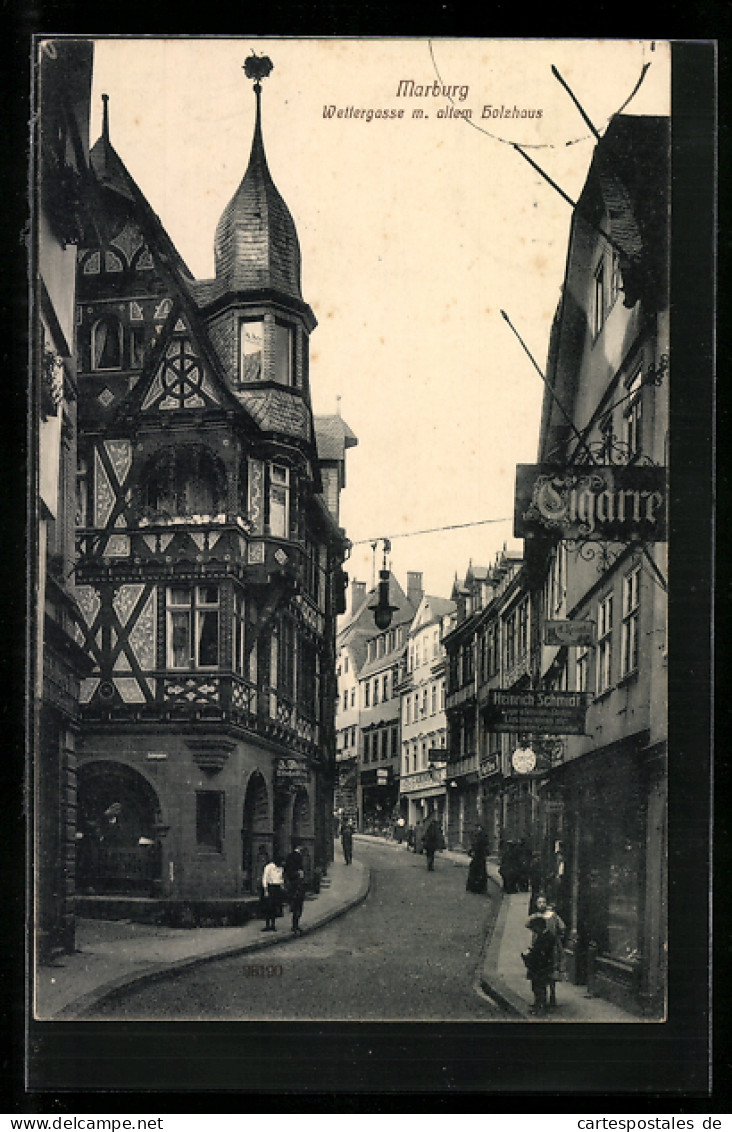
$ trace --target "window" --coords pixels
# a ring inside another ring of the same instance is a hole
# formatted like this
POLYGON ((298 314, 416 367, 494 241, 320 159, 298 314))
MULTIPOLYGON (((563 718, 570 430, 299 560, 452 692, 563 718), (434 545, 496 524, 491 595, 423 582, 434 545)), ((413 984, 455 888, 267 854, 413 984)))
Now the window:
POLYGON ((242 321, 241 326, 240 359, 240 383, 250 383, 264 380, 263 357, 264 333, 264 322, 260 321, 242 321))
POLYGON ((389 729, 384 728, 381 733, 381 760, 383 761, 388 758, 389 750, 389 729))
POLYGON ((620 263, 618 251, 613 250, 612 255, 610 274, 610 283, 609 306, 612 307, 622 289, 622 278, 620 270, 620 263))
POLYGON ((370 760, 370 733, 364 733, 363 742, 363 759, 364 763, 368 763, 370 760))
POLYGON ((589 674, 590 652, 588 646, 580 646, 577 650, 575 666, 575 690, 579 692, 584 692, 588 691, 589 685, 588 678, 589 674))
POLYGON ((89 492, 88 471, 87 461, 83 458, 79 456, 76 477, 76 503, 75 526, 83 528, 87 526, 89 492))
POLYGON ((196 796, 196 840, 198 846, 218 852, 223 852, 224 822, 224 793, 219 791, 197 791, 196 796))
POLYGON ((601 260, 595 271, 593 287, 593 334, 596 336, 600 331, 604 322, 605 310, 604 261, 601 260))
POLYGON ((427 690, 426 688, 422 690, 421 709, 421 716, 425 716, 427 713, 427 690))
POLYGON ((97 320, 92 329, 92 369, 100 370, 120 369, 122 364, 122 328, 118 319, 113 316, 107 316, 97 320))
POLYGON ((200 586, 192 588, 172 587, 167 591, 168 658, 168 667, 176 669, 199 668, 214 668, 218 666, 219 616, 219 592, 217 586, 200 586))
POLYGON ((243 676, 247 674, 248 664, 246 646, 246 631, 245 600, 243 595, 237 592, 234 598, 232 658, 233 671, 243 676))
POLYGON ((624 433, 623 438, 628 450, 629 457, 641 454, 642 428, 642 372, 639 367, 628 384, 628 400, 624 410, 624 433))
POLYGON ((356 706, 355 705, 356 689, 352 687, 350 697, 350 705, 352 708, 356 706))
POLYGON ((290 488, 289 469, 280 465, 273 464, 269 466, 269 532, 272 537, 287 538, 289 534, 289 492, 290 488))
POLYGON ((382 683, 382 701, 385 702, 389 699, 389 673, 387 672, 383 674, 382 683))
POLYGON ((398 727, 391 727, 391 757, 396 758, 398 754, 398 727))
POLYGON ((437 685, 432 683, 431 690, 431 714, 434 715, 437 713, 437 685))
POLYGON ((343 670, 344 674, 347 674, 349 670, 349 662, 348 655, 344 653, 343 660, 343 670))
POLYGON ((637 670, 638 666, 639 624, 639 601, 640 567, 636 567, 623 580, 621 647, 621 676, 625 676, 637 670))
POLYGON ((529 606, 528 599, 524 599, 521 603, 517 611, 517 658, 519 659, 525 656, 528 650, 528 620, 529 606))
POLYGON ((613 610, 613 595, 610 594, 598 604, 598 635, 597 658, 597 694, 604 692, 611 686, 612 666, 612 632, 613 610))
POLYGON ((368 682, 365 682, 363 686, 364 690, 364 707, 367 708, 370 706, 370 686, 368 682))
POLYGON ((294 347, 295 337, 292 327, 276 319, 274 327, 274 380, 280 384, 288 386, 294 385, 294 347))
POLYGON ((373 707, 377 706, 379 702, 379 679, 378 677, 373 680, 373 707))
POLYGON ((348 708, 348 690, 345 690, 343 694, 343 709, 345 712, 348 708))

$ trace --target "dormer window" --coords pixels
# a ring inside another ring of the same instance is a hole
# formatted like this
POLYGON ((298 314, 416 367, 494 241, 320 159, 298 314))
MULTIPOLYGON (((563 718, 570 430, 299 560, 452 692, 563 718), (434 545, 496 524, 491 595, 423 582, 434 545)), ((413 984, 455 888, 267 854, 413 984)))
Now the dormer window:
POLYGON ((246 320, 241 323, 240 381, 244 384, 264 381, 264 368, 263 364, 264 352, 264 321, 254 321, 246 320))
POLYGON ((295 329, 290 323, 269 317, 243 320, 240 325, 240 355, 239 380, 241 384, 252 384, 271 380, 283 386, 295 386, 295 329))
POLYGON ((291 386, 295 384, 294 379, 294 332, 292 326, 276 319, 274 326, 274 380, 280 385, 291 386))

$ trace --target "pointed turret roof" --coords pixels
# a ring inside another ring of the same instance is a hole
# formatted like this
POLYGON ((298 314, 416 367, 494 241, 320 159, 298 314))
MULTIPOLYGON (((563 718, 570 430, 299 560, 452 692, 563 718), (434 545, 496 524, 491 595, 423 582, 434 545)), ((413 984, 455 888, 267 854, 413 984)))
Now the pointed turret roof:
POLYGON ((261 84, 257 81, 254 87, 256 99, 256 117, 250 158, 244 177, 220 218, 215 234, 214 249, 217 292, 270 289, 302 302, 300 281, 301 261, 300 248, 294 221, 269 172, 263 143, 261 120, 261 84))

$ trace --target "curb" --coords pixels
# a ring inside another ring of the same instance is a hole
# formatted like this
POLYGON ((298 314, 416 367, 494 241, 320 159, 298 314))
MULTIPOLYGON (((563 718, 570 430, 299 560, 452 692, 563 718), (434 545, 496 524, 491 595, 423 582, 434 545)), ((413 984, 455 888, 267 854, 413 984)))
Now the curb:
MULTIPOLYGON (((216 960, 268 949, 276 945, 289 942, 295 938, 289 934, 281 937, 256 940, 220 949, 214 949, 199 955, 190 956, 167 964, 156 964, 109 981, 73 1000, 46 1021, 66 1020, 75 1018, 81 1020, 89 1011, 105 1002, 111 1001, 125 991, 142 987, 216 960)), ((362 865, 364 875, 355 896, 346 902, 303 927, 300 938, 323 927, 363 902, 369 894, 371 883, 371 870, 362 865)))
POLYGON ((512 991, 497 973, 497 964, 508 914, 508 905, 502 895, 500 907, 490 942, 486 951, 480 982, 480 989, 501 1007, 517 1017, 527 1018, 529 1008, 528 1003, 512 991))

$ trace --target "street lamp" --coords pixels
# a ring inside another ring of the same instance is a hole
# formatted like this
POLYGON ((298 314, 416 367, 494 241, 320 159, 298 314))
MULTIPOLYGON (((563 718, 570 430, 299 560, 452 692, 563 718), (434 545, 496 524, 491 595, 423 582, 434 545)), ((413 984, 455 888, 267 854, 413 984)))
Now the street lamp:
POLYGON ((383 555, 382 568, 379 572, 379 580, 377 590, 377 602, 367 608, 373 612, 376 626, 381 631, 386 630, 391 623, 393 615, 397 610, 398 606, 391 605, 389 601, 389 581, 390 573, 386 564, 386 556, 390 549, 390 543, 389 539, 383 539, 383 555))

